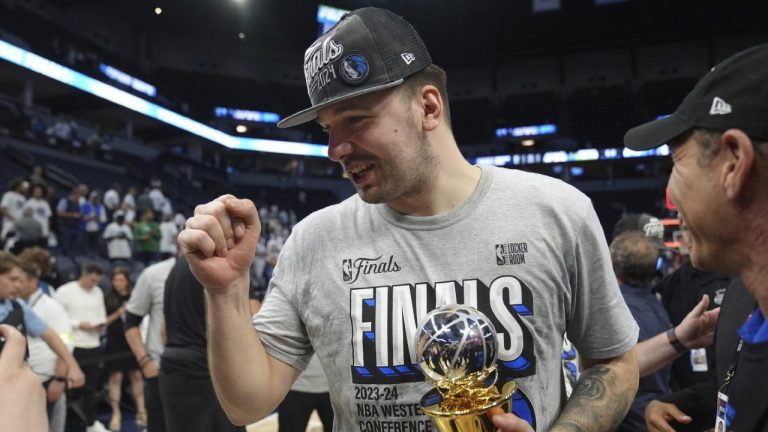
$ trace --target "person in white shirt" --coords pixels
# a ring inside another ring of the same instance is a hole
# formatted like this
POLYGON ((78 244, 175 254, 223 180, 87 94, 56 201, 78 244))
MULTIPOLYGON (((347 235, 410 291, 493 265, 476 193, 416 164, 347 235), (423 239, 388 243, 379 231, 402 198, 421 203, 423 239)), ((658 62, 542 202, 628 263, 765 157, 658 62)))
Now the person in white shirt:
POLYGON ((129 187, 126 193, 123 198, 122 203, 120 208, 125 212, 125 220, 127 224, 132 225, 135 219, 136 211, 136 202, 135 197, 137 192, 135 187, 129 187))
POLYGON ((33 217, 41 224, 42 228, 43 237, 47 239, 50 233, 50 218, 52 215, 52 211, 50 205, 46 199, 47 193, 47 187, 43 184, 33 184, 30 189, 31 195, 24 205, 23 209, 31 208, 33 212, 33 217))
POLYGON ((160 214, 165 200, 165 197, 160 187, 153 187, 149 192, 149 197, 152 202, 152 208, 156 214, 160 214))
POLYGON ((161 236, 159 246, 159 251, 164 259, 176 256, 177 252, 177 239, 179 231, 175 223, 172 219, 173 218, 172 214, 163 214, 163 222, 161 222, 160 227, 161 236))
POLYGON ((113 215, 119 208, 121 204, 119 193, 121 192, 121 186, 117 183, 113 183, 110 189, 106 191, 103 197, 103 203, 106 209, 108 219, 113 220, 113 215))
POLYGON ((87 425, 86 432, 101 432, 106 430, 103 424, 96 420, 96 391, 101 373, 99 361, 101 354, 100 332, 105 327, 106 319, 106 311, 103 291, 98 285, 102 277, 103 272, 100 266, 94 263, 87 263, 83 266, 79 279, 62 285, 57 289, 54 297, 64 308, 70 317, 71 323, 74 329, 74 356, 81 365, 86 377, 86 384, 80 393, 85 420, 87 425))
POLYGON ((125 217, 122 210, 117 210, 114 215, 114 221, 107 226, 104 231, 103 237, 106 242, 108 257, 112 262, 119 261, 126 261, 131 259, 132 255, 132 251, 131 246, 133 238, 133 233, 131 227, 125 223, 125 217))
MULTIPOLYGON (((55 353, 42 338, 30 337, 28 341, 29 353, 29 364, 33 371, 38 374, 46 390, 47 407, 49 418, 50 432, 64 432, 66 420, 66 376, 68 368, 66 362, 60 358, 55 353)), ((22 268, 24 275, 21 279, 19 295, 50 328, 57 333, 60 339, 72 350, 73 333, 69 317, 63 307, 39 288, 39 276, 34 264, 22 261, 22 268)))
POLYGON ((24 205, 26 201, 26 196, 27 182, 20 178, 16 178, 11 181, 8 186, 8 190, 5 192, 0 200, 0 213, 3 217, 2 226, 0 230, 0 243, 5 241, 8 234, 14 229, 13 221, 21 218, 24 205))

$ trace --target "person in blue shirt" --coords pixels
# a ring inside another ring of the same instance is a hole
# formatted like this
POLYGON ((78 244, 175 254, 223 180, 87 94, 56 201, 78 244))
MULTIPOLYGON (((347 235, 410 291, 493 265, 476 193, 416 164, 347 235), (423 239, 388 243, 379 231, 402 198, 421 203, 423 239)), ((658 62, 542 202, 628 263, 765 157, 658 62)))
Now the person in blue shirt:
POLYGON ((0 252, 0 324, 7 324, 17 329, 25 336, 41 337, 49 346, 67 365, 67 377, 53 377, 67 380, 70 388, 77 388, 84 384, 85 376, 67 347, 54 330, 48 327, 23 300, 14 298, 18 296, 23 274, 20 263, 14 255, 6 252, 0 252))

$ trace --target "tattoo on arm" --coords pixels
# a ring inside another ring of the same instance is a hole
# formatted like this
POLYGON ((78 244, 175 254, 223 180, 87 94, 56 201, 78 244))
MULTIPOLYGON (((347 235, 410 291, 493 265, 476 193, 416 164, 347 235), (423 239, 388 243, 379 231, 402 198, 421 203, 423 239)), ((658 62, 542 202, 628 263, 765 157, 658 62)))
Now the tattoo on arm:
POLYGON ((579 432, 597 430, 613 430, 623 419, 633 397, 621 394, 617 395, 610 391, 617 378, 611 368, 599 364, 583 372, 556 426, 558 431, 579 432))

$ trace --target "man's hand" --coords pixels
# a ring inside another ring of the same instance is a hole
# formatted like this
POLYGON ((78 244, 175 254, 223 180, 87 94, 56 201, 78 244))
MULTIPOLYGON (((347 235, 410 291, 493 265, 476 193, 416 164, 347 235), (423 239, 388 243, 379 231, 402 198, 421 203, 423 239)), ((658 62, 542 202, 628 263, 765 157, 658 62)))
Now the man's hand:
POLYGON ((715 329, 720 311, 719 307, 710 311, 706 311, 709 304, 709 297, 705 294, 700 301, 675 329, 675 334, 680 342, 688 349, 704 348, 712 344, 714 340, 715 329))
POLYGON ((26 349, 26 340, 20 332, 11 326, 7 325, 0 325, 0 335, 6 340, 0 356, 0 408, 0 423, 5 430, 43 432, 48 430, 48 419, 46 411, 45 392, 38 377, 24 361, 26 349))
POLYGON ((257 210, 252 201, 238 199, 231 195, 224 195, 211 202, 196 207, 194 216, 187 220, 186 227, 179 235, 179 245, 186 256, 193 274, 211 294, 227 294, 232 283, 239 279, 249 278, 249 269, 254 257, 261 229, 257 210))
POLYGON ((78 388, 83 386, 85 382, 85 377, 83 372, 77 363, 68 365, 68 370, 66 378, 70 389, 78 388))
POLYGON ((145 379, 149 379, 157 377, 159 374, 159 368, 156 362, 150 360, 145 362, 144 365, 140 367, 140 371, 145 379))
POLYGON ((645 418, 647 427, 649 432, 675 432, 668 422, 675 421, 682 424, 689 424, 693 419, 678 409, 676 405, 654 400, 647 405, 645 412, 645 418))
POLYGON ((490 417, 493 424, 503 432, 534 432, 534 430, 528 422, 510 413, 505 413, 500 408, 496 407, 488 411, 487 415, 490 417))
POLYGON ((54 379, 49 384, 47 390, 46 397, 48 403, 53 403, 57 401, 61 397, 64 392, 65 388, 65 384, 63 381, 59 381, 54 379))

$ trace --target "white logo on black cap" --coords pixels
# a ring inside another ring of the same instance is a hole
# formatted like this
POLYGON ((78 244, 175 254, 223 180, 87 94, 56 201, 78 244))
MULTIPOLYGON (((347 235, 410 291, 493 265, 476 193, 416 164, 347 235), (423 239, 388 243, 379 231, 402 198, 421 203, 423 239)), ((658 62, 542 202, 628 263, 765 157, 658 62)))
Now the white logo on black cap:
POLYGON ((412 53, 402 53, 401 56, 407 65, 410 65, 416 58, 414 54, 412 53))
POLYGON ((718 114, 722 115, 731 113, 732 109, 730 104, 726 103, 722 98, 716 97, 714 99, 709 113, 712 115, 716 115, 718 114))

